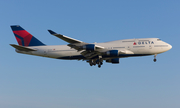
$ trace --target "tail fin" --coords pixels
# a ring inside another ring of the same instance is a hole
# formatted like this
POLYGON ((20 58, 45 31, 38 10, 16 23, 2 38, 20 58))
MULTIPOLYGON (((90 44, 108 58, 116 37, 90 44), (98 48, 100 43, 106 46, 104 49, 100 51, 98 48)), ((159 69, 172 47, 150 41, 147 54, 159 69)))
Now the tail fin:
POLYGON ((17 25, 13 25, 12 27, 11 25, 11 28, 19 45, 24 46, 41 46, 46 44, 43 43, 33 36, 28 32, 21 27, 22 26, 17 25))

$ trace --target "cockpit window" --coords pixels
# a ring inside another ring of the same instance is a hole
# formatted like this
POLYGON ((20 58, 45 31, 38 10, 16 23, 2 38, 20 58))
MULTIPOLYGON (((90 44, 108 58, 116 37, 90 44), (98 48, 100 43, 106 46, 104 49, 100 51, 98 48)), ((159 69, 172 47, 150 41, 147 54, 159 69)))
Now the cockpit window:
POLYGON ((161 41, 161 39, 157 39, 157 41, 161 41))

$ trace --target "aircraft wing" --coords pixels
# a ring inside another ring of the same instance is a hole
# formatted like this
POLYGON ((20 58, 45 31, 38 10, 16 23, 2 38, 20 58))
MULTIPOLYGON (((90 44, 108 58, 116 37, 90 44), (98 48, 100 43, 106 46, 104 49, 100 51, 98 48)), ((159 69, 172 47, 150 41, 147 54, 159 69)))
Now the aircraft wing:
POLYGON ((51 34, 69 43, 82 43, 84 42, 71 38, 64 35, 58 34, 55 32, 51 30, 48 30, 50 34, 51 34))
POLYGON ((16 49, 20 50, 21 51, 37 51, 34 49, 26 47, 13 44, 9 44, 16 49))
POLYGON ((91 59, 97 56, 109 55, 110 56, 118 56, 120 54, 135 54, 131 51, 126 49, 106 49, 105 47, 93 44, 92 42, 92 44, 83 42, 83 41, 78 40, 71 38, 70 37, 55 33, 54 31, 50 30, 48 30, 50 33, 51 34, 69 43, 70 44, 66 45, 77 50, 78 51, 82 51, 81 54, 85 57, 89 59, 91 59))
POLYGON ((51 30, 48 30, 50 34, 55 36, 69 43, 68 46, 77 50, 80 51, 86 48, 86 47, 90 47, 96 49, 103 49, 105 48, 97 45, 86 43, 82 41, 75 39, 69 37, 61 34, 57 34, 57 33, 51 30))

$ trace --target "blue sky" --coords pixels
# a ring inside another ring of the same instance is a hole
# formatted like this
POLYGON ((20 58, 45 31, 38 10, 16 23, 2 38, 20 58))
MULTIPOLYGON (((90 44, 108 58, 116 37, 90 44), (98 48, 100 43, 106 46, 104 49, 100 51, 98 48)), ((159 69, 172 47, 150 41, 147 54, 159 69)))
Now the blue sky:
POLYGON ((60 108, 121 108, 180 108, 180 83, 180 65, 179 49, 180 31, 180 0, 111 0, 110 1, 104 0, 53 0, 49 1, 39 0, 32 0, 28 1, 22 0, 0 0, 0 29, 1 37, 0 44, 1 48, 0 65, 0 108, 60 108), (155 37, 160 38, 164 41, 172 45, 174 47, 169 51, 158 55, 156 64, 153 61, 153 56, 130 58, 124 58, 120 60, 121 64, 115 65, 105 63, 100 69, 97 67, 91 67, 86 62, 78 61, 69 61, 46 58, 20 54, 16 53, 12 47, 8 44, 17 44, 17 43, 9 25, 20 25, 44 43, 48 45, 62 45, 67 43, 51 35, 47 31, 47 29, 51 29, 59 33, 87 42, 102 42, 122 39, 139 38, 148 38, 155 37))

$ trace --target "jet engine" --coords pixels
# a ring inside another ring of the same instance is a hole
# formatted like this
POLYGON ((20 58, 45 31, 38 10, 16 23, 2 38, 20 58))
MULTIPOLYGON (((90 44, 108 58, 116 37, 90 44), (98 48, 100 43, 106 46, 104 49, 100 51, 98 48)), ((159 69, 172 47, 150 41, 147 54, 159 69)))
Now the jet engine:
POLYGON ((95 49, 95 45, 93 44, 86 44, 88 45, 84 45, 83 48, 84 49, 88 51, 91 50, 89 51, 94 51, 95 49))
POLYGON ((118 56, 119 55, 119 51, 117 50, 109 50, 111 51, 107 51, 106 54, 106 55, 111 56, 118 56))

